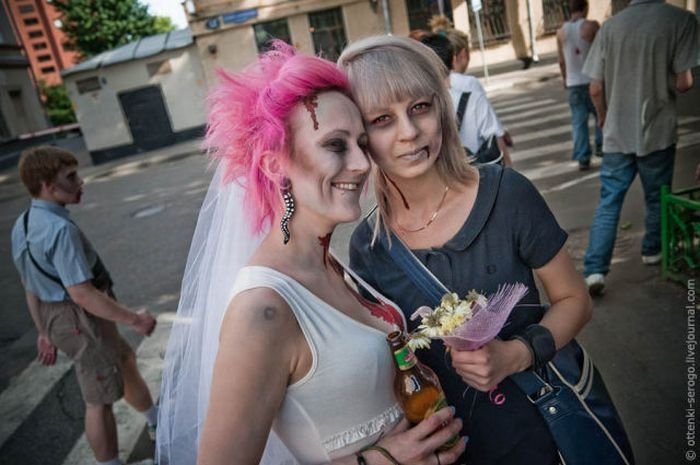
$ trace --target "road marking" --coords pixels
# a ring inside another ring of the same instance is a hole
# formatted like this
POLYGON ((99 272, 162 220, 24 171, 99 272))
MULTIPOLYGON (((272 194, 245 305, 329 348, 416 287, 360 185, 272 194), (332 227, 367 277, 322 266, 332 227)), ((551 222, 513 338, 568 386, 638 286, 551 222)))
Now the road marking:
MULTIPOLYGON (((513 161, 520 161, 561 152, 570 152, 573 148, 573 144, 571 140, 567 140, 567 141, 544 145, 541 145, 530 149, 518 150, 514 148, 511 152, 511 157, 513 161)), ((519 139, 515 139, 515 143, 517 143, 519 139)))
MULTIPOLYGON (((532 140, 536 140, 541 138, 564 135, 571 135, 571 124, 565 124, 546 129, 534 131, 529 131, 528 133, 520 135, 513 135, 514 143, 518 144, 522 142, 527 142, 532 140)), ((596 127, 592 124, 588 126, 590 134, 593 135, 596 127)))
MULTIPOLYGON (((521 161, 542 156, 553 154, 561 151, 570 152, 573 148, 573 144, 571 140, 539 146, 529 149, 521 150, 513 149, 511 153, 511 158, 515 161, 521 161)), ((700 132, 694 131, 680 134, 677 146, 677 150, 698 144, 700 141, 700 132)), ((532 140, 528 134, 522 138, 515 136, 516 145, 519 140, 532 140)), ((541 132, 536 133, 541 135, 541 132)))
POLYGON ((700 144, 700 132, 694 132, 691 134, 682 135, 679 137, 679 141, 677 145, 677 150, 698 144, 700 144))
POLYGON ((494 109, 504 109, 511 105, 518 105, 536 100, 532 97, 525 97, 523 98, 506 99, 498 100, 491 100, 494 109))
MULTIPOLYGON (((137 363, 139 370, 146 382, 154 400, 158 398, 161 381, 164 355, 174 316, 174 312, 165 312, 158 315, 158 323, 154 332, 150 337, 144 338, 137 351, 137 363)), ((133 450, 145 426, 145 420, 141 413, 128 406, 123 398, 114 404, 114 413, 117 424, 119 443, 119 455, 126 461, 133 450)), ((63 465, 93 465, 95 460, 84 433, 64 460, 63 465)))
POLYGON ((5 442, 31 414, 53 387, 73 365, 72 360, 60 352, 56 362, 53 366, 45 367, 35 360, 17 376, 12 379, 9 385, 0 395, 0 446, 1 447, 5 442))
MULTIPOLYGON (((512 115, 506 116, 499 119, 504 123, 513 122, 534 116, 546 114, 550 114, 564 110, 568 108, 568 104, 557 104, 549 106, 519 113, 512 115)), ((563 118, 569 116, 563 114, 558 117, 563 118)))
POLYGON ((594 172, 580 177, 540 191, 542 195, 548 194, 553 192, 557 192, 574 186, 592 179, 598 178, 600 172, 594 172))
POLYGON ((683 116, 685 117, 680 117, 678 120, 680 125, 693 123, 695 122, 700 121, 700 117, 694 116, 683 116))
POLYGON ((525 130, 531 128, 542 125, 544 123, 548 123, 554 121, 558 121, 563 120, 567 125, 570 124, 570 115, 568 114, 559 113, 539 118, 531 119, 521 122, 510 125, 508 129, 515 134, 513 135, 517 137, 517 133, 525 130), (513 131, 514 127, 518 129, 517 131, 513 131))
MULTIPOLYGON (((525 169, 518 169, 522 174, 532 181, 544 179, 568 173, 575 173, 578 169, 578 163, 574 161, 567 161, 558 162, 549 162, 535 168, 525 169)), ((544 154, 548 154, 557 153, 557 146, 567 145, 571 148, 571 142, 568 143, 552 144, 528 151, 516 153, 513 159, 516 163, 524 159, 530 158, 544 154)), ((543 191, 543 193, 557 192, 598 176, 598 172, 588 174, 552 187, 543 191)), ((677 150, 700 144, 700 133, 696 132, 691 134, 681 136, 677 146, 677 150)), ((593 166, 598 164, 597 158, 594 157, 591 159, 593 166)))
POLYGON ((563 161, 565 162, 552 163, 535 168, 520 170, 518 171, 532 181, 544 179, 564 174, 577 172, 578 168, 578 162, 572 161, 563 161))
POLYGON ((514 113, 516 113, 522 110, 545 106, 557 103, 552 99, 544 99, 533 102, 517 105, 507 107, 498 111, 499 116, 500 115, 514 113))

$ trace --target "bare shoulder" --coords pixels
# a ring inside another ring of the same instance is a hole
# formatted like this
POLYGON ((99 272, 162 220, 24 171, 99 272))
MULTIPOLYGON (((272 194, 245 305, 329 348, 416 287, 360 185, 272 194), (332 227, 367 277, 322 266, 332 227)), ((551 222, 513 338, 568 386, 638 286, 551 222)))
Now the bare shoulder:
POLYGON ((238 333, 242 332, 253 337, 257 335, 268 337, 282 337, 290 333, 290 328, 297 326, 296 320, 292 311, 287 302, 273 289, 260 287, 241 292, 232 299, 227 309, 222 326, 222 334, 231 331, 238 333))
POLYGON ((558 28, 556 32, 556 36, 559 41, 563 42, 565 37, 564 26, 563 24, 562 26, 558 28))
POLYGON ((591 42, 594 40, 596 34, 600 28, 600 24, 594 20, 585 20, 582 26, 581 33, 584 40, 591 42))

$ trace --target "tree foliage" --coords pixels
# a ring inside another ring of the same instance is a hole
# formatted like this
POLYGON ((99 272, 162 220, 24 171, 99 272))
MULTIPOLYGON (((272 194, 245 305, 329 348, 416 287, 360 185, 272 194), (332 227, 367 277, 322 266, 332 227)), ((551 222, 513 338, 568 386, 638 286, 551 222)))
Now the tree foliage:
POLYGON ((44 104, 50 120, 54 126, 76 122, 76 116, 73 110, 72 104, 68 95, 66 89, 63 85, 48 86, 44 81, 40 81, 39 85, 44 98, 44 104))
POLYGON ((172 21, 169 17, 161 16, 155 16, 155 29, 157 33, 163 33, 171 31, 176 28, 172 21))
POLYGON ((61 14, 62 24, 61 28, 67 36, 68 40, 84 58, 90 57, 140 38, 169 31, 175 28, 169 18, 158 17, 149 14, 147 6, 142 4, 139 0, 53 0, 52 3, 61 14))

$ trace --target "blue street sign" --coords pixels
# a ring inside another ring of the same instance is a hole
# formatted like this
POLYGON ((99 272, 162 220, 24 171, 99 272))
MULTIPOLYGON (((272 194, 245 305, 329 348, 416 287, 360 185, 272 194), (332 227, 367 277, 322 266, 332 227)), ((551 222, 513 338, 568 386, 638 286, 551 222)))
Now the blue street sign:
POLYGON ((248 9, 246 10, 241 10, 233 12, 223 14, 222 17, 224 24, 233 23, 242 23, 255 18, 259 15, 257 9, 248 9))

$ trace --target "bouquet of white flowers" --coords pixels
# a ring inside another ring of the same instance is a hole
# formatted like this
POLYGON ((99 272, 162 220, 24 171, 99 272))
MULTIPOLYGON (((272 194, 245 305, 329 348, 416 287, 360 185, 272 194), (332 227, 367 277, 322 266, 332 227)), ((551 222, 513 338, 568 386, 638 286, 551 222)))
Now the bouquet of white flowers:
POLYGON ((409 343, 413 349, 428 348, 432 339, 437 338, 442 339, 448 346, 457 350, 474 350, 479 348, 495 337, 503 326, 506 320, 515 306, 527 292, 527 286, 518 283, 498 287, 497 292, 487 298, 474 290, 470 291, 464 299, 460 299, 456 293, 449 293, 444 295, 439 306, 434 309, 426 306, 420 307, 412 314, 411 320, 421 317, 421 324, 411 335, 409 343))

